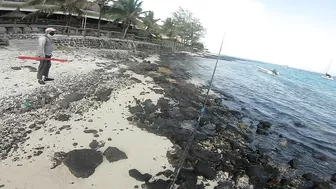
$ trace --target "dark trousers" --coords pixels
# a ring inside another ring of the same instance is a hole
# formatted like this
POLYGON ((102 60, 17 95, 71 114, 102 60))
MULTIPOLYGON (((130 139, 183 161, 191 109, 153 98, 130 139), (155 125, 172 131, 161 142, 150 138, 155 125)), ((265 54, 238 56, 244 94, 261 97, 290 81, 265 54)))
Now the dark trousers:
MULTIPOLYGON (((38 68, 37 79, 42 80, 42 76, 45 76, 45 78, 48 78, 49 71, 51 66, 51 61, 49 60, 41 60, 38 68)), ((51 56, 47 56, 46 54, 46 58, 51 58, 51 56)))

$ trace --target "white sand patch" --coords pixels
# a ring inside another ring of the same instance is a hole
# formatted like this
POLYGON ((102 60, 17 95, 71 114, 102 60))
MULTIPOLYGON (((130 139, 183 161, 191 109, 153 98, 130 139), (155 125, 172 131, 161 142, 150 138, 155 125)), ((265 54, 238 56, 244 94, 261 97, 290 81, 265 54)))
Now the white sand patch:
POLYGON ((160 61, 160 56, 157 54, 153 54, 155 55, 152 55, 145 59, 147 61, 149 61, 154 64, 158 64, 156 63, 160 61))
POLYGON ((150 61, 151 64, 158 64, 156 63, 160 61, 160 56, 158 54, 154 54, 152 55, 151 55, 148 57, 144 59, 142 59, 135 57, 133 57, 131 58, 138 62, 149 61, 150 61))
MULTIPOLYGON (((133 168, 137 169, 142 173, 147 173, 154 174, 164 170, 163 166, 171 168, 166 158, 166 152, 173 145, 166 137, 160 137, 142 130, 129 123, 126 119, 130 114, 125 105, 131 105, 135 103, 133 97, 143 100, 150 98, 155 103, 162 96, 153 92, 148 88, 154 86, 149 78, 129 72, 134 77, 141 80, 143 83, 135 84, 128 89, 124 89, 114 94, 116 96, 105 103, 99 109, 89 111, 84 116, 74 115, 70 121, 62 122, 50 120, 45 123, 49 125, 46 130, 54 127, 57 129, 64 125, 71 125, 72 130, 62 130, 60 134, 55 135, 56 130, 51 133, 42 129, 34 132, 30 135, 30 139, 24 143, 25 148, 28 153, 23 156, 26 157, 33 153, 28 150, 39 146, 50 147, 44 150, 43 154, 30 160, 24 159, 16 162, 12 162, 11 157, 3 161, 0 168, 0 183, 5 184, 5 188, 35 189, 39 188, 58 189, 83 189, 92 188, 107 189, 114 188, 118 189, 127 188, 132 188, 136 185, 140 185, 141 183, 130 177, 128 171, 133 168), (77 178, 71 174, 66 166, 61 165, 51 171, 51 158, 55 152, 62 151, 66 152, 74 149, 73 144, 75 142, 79 144, 75 149, 89 148, 89 144, 93 139, 106 142, 105 147, 99 149, 103 151, 110 146, 116 147, 127 154, 128 159, 110 163, 104 158, 103 163, 97 167, 95 173, 86 179, 77 178), (92 134, 86 134, 83 132, 87 126, 88 129, 104 130, 98 133, 100 137, 94 138, 92 134), (149 92, 144 95, 140 95, 141 92, 149 92), (79 118, 85 118, 80 121, 74 121, 79 118), (109 137, 113 141, 108 141, 109 137), (93 122, 89 122, 90 118, 93 122)), ((19 154, 23 157, 22 153, 19 154)))

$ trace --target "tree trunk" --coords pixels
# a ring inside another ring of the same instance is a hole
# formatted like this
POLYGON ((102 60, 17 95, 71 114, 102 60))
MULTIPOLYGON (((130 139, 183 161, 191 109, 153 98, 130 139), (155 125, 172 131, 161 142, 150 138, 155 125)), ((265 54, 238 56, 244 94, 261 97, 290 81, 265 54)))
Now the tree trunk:
POLYGON ((14 19, 14 24, 13 29, 13 33, 16 34, 16 21, 17 21, 15 17, 14 19))
POLYGON ((126 27, 122 38, 125 38, 128 30, 130 26, 130 24, 131 23, 127 22, 127 26, 126 27))
POLYGON ((70 31, 71 19, 72 15, 70 11, 69 13, 69 17, 67 27, 68 25, 67 30, 68 30, 67 33, 68 37, 70 35, 70 31))
POLYGON ((100 32, 101 20, 103 12, 103 5, 99 5, 100 10, 99 14, 98 25, 98 38, 100 36, 100 32))
POLYGON ((100 37, 100 28, 102 15, 102 13, 101 11, 99 15, 98 26, 98 37, 100 37))

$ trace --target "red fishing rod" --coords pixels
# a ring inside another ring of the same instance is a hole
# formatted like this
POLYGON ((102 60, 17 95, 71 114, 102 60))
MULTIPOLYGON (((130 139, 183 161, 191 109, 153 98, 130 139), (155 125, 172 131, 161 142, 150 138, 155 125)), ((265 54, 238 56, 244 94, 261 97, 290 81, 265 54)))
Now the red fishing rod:
POLYGON ((17 58, 24 60, 37 60, 35 61, 48 60, 61 62, 65 63, 63 62, 67 62, 69 61, 65 59, 53 58, 45 58, 41 57, 27 56, 20 56, 17 58))

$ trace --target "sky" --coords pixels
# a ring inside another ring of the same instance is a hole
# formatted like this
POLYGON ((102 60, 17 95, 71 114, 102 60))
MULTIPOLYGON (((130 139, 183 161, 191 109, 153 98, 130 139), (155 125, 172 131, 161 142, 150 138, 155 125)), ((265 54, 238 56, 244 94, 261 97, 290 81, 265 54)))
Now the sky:
POLYGON ((318 72, 324 72, 331 59, 335 59, 330 69, 331 74, 336 75, 336 0, 209 0, 205 1, 187 0, 143 0, 143 8, 146 10, 153 10, 158 18, 164 19, 180 7, 190 10, 202 23, 207 30, 207 34, 202 41, 211 52, 218 53, 222 37, 225 32, 225 37, 222 54, 245 58, 283 65, 318 72))

